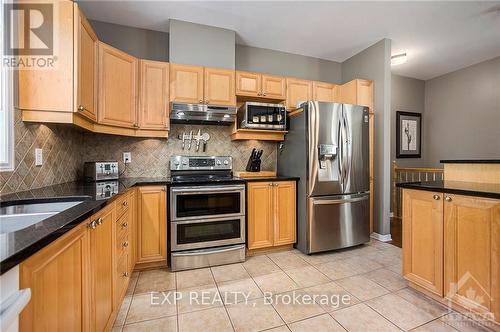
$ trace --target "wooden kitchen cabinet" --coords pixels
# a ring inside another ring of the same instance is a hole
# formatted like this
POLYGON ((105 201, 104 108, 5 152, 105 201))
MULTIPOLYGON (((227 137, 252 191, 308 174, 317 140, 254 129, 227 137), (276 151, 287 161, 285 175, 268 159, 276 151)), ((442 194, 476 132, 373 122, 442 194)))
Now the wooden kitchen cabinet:
POLYGON ((121 127, 138 128, 137 115, 137 82, 138 60, 134 57, 113 47, 99 41, 99 72, 98 118, 98 122, 102 124, 121 127))
POLYGON ((444 203, 444 272, 445 296, 455 303, 480 313, 493 313, 497 320, 500 316, 500 229, 500 200, 467 196, 444 194, 445 198, 444 203))
POLYGON ((87 228, 88 220, 64 235, 20 264, 20 288, 31 288, 31 299, 19 317, 20 331, 88 331, 90 322, 90 296, 89 239, 87 228))
POLYGON ((97 58, 98 54, 97 37, 95 33, 87 20, 76 4, 74 7, 74 29, 75 35, 74 39, 75 47, 76 82, 75 89, 76 102, 75 109, 82 115, 93 121, 97 121, 97 58))
POLYGON ((241 71, 236 71, 236 95, 241 96, 256 97, 270 99, 282 100, 286 99, 286 86, 284 77, 241 71))
POLYGON ((369 80, 355 79, 340 86, 340 99, 342 103, 352 104, 365 106, 370 107, 373 111, 373 82, 369 80))
POLYGON ((91 217, 91 221, 96 223, 90 226, 90 246, 91 278, 91 291, 92 289, 91 303, 92 323, 91 330, 96 331, 100 331, 109 330, 113 323, 111 317, 116 306, 114 294, 115 290, 115 270, 114 266, 115 262, 115 205, 113 202, 91 217))
POLYGON ((286 81, 285 77, 262 74, 262 84, 261 82, 262 90, 262 96, 266 98, 281 100, 286 100, 286 81))
POLYGON ((340 102, 340 89, 338 85, 323 82, 319 82, 315 81, 313 84, 313 100, 317 101, 328 102, 340 102))
POLYGON ((202 66, 198 66, 175 64, 170 64, 170 100, 172 101, 188 103, 204 103, 204 69, 202 66))
POLYGON ((290 244, 293 244, 296 240, 296 185, 294 181, 277 181, 275 182, 249 182, 247 186, 247 198, 248 249, 259 249, 290 244))
POLYGON ((291 111, 297 108, 298 103, 305 101, 312 100, 312 82, 310 81, 292 78, 286 78, 286 87, 287 99, 286 97, 287 110, 291 111))
POLYGON ((164 186, 145 186, 137 188, 137 264, 145 264, 155 263, 162 266, 166 265, 166 232, 166 190, 164 186))
POLYGON ((439 296, 443 297, 443 194, 428 191, 410 190, 403 190, 403 222, 402 226, 403 232, 402 236, 403 246, 403 275, 406 279, 428 291, 439 296))
POLYGON ((169 118, 169 64, 165 62, 146 60, 140 60, 139 79, 139 97, 138 120, 140 129, 168 129, 170 121, 169 118))
POLYGON ((235 74, 234 70, 229 70, 225 69, 204 67, 204 103, 213 105, 236 106, 235 83, 235 74))

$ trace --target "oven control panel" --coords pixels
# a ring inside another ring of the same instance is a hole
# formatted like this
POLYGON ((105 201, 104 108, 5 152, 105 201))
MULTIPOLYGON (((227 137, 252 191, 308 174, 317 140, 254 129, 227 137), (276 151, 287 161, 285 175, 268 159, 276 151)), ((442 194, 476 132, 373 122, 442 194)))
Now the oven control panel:
POLYGON ((172 156, 170 159, 170 170, 232 170, 232 157, 228 156, 172 156))

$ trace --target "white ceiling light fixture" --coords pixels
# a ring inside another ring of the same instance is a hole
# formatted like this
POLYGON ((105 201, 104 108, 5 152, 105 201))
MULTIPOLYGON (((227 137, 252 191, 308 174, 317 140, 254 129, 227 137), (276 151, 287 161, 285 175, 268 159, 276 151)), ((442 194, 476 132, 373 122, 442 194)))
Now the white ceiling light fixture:
POLYGON ((406 53, 402 53, 400 54, 399 54, 391 56, 391 65, 394 66, 403 64, 407 62, 407 55, 406 53))

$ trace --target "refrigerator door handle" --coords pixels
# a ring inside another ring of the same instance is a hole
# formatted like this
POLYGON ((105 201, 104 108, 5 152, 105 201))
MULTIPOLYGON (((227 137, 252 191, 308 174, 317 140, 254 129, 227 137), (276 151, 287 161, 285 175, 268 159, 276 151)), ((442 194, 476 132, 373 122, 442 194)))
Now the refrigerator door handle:
POLYGON ((340 182, 342 186, 342 191, 343 189, 344 184, 343 171, 343 152, 344 148, 343 145, 343 127, 342 114, 342 110, 339 115, 338 132, 338 162, 338 168, 340 180, 340 182))
POLYGON ((344 117, 345 139, 345 143, 346 147, 345 150, 346 156, 345 161, 346 165, 345 172, 345 182, 346 182, 344 186, 346 187, 348 182, 351 171, 352 159, 352 149, 351 138, 349 120, 347 116, 344 111, 344 117))

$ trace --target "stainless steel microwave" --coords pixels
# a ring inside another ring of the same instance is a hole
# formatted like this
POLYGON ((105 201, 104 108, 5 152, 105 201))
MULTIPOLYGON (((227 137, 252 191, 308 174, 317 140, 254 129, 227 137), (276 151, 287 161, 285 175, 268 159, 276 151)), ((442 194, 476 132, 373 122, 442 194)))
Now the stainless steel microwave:
POLYGON ((241 128, 254 129, 286 130, 286 117, 287 113, 285 105, 255 102, 246 102, 238 109, 238 120, 241 128))

